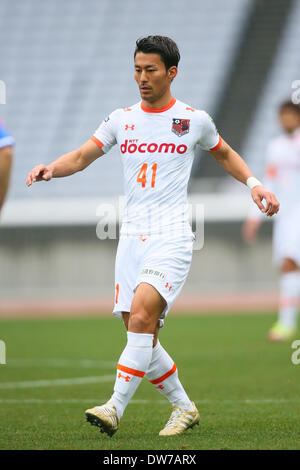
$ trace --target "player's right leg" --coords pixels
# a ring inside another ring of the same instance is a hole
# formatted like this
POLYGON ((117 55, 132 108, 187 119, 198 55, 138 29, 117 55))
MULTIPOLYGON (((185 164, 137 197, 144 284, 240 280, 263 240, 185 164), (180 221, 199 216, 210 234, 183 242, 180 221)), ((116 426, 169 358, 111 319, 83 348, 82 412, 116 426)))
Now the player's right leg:
POLYGON ((119 426, 119 420, 117 415, 117 411, 114 405, 109 401, 103 405, 92 408, 85 411, 86 418, 89 423, 99 428, 101 433, 105 433, 111 437, 118 430, 119 426))
MULTIPOLYGON (((118 416, 117 409, 114 404, 110 401, 109 401, 103 405, 99 406, 86 410, 86 415, 87 421, 91 423, 91 424, 100 428, 100 432, 108 434, 111 437, 118 430, 120 421, 118 416)), ((128 329, 129 312, 122 312, 122 315, 126 329, 128 329)))
MULTIPOLYGON (((115 266, 115 302, 113 314, 118 317, 122 318, 122 312, 127 312, 129 314, 134 293, 133 290, 135 286, 136 279, 138 272, 138 266, 136 256, 141 254, 136 249, 134 238, 128 237, 121 237, 118 244, 115 266)), ((86 419, 93 425, 99 427, 101 432, 104 432, 111 437, 119 428, 120 417, 114 404, 109 401, 102 405, 86 410, 86 419)), ((122 376, 127 377, 123 372, 119 371, 122 376)))
POLYGON ((127 344, 119 359, 117 367, 117 375, 114 388, 114 392, 110 400, 117 409, 118 418, 121 419, 127 405, 135 392, 146 372, 151 361, 153 347, 154 335, 157 328, 158 321, 165 307, 165 301, 156 289, 148 283, 141 283, 137 288, 134 295, 128 322, 127 344))
POLYGON ((280 289, 279 312, 278 320, 269 331, 268 338, 272 341, 288 341, 294 336, 297 325, 297 315, 299 307, 300 291, 300 271, 296 261, 291 258, 284 258, 280 267, 280 289))
POLYGON ((107 403, 101 406, 86 410, 86 415, 87 419, 90 423, 99 427, 102 432, 106 432, 110 437, 116 432, 119 426, 119 422, 124 412, 127 405, 134 394, 146 372, 151 361, 154 335, 159 319, 165 307, 165 301, 156 289, 148 283, 141 283, 138 287, 133 300, 128 324, 127 341, 126 346, 121 355, 117 365, 117 372, 113 395, 107 403))

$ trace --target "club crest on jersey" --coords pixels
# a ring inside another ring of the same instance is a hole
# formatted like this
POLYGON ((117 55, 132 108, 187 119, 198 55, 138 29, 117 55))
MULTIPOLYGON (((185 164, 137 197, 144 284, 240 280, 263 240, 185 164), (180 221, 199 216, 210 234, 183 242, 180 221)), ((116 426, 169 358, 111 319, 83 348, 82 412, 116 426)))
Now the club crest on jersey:
POLYGON ((178 136, 180 137, 188 133, 189 133, 190 120, 186 119, 181 119, 173 118, 172 128, 172 132, 173 132, 178 136))

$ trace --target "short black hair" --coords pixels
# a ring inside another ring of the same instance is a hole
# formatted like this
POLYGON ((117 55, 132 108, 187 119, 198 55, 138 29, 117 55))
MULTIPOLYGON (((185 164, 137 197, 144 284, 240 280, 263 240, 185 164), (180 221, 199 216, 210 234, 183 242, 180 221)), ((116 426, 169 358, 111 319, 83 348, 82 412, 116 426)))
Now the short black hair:
POLYGON ((279 113, 284 112, 282 111, 290 110, 295 112, 299 114, 300 116, 300 107, 298 104, 291 102, 293 101, 288 100, 283 102, 282 102, 279 108, 279 113))
POLYGON ((138 52, 149 53, 155 53, 159 54, 163 63, 164 63, 167 70, 172 66, 176 66, 177 68, 180 59, 180 55, 178 47, 176 43, 170 38, 165 36, 155 35, 150 35, 150 36, 139 38, 136 42, 136 46, 134 54, 134 59, 138 52))

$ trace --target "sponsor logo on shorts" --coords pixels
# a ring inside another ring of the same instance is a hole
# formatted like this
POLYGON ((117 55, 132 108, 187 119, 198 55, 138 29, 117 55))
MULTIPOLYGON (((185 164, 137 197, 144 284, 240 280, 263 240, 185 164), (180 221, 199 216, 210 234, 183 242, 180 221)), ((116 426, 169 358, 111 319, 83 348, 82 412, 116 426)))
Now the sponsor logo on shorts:
POLYGON ((166 273, 160 271, 153 268, 143 268, 141 272, 141 276, 145 275, 155 277, 160 279, 163 280, 166 278, 166 273))

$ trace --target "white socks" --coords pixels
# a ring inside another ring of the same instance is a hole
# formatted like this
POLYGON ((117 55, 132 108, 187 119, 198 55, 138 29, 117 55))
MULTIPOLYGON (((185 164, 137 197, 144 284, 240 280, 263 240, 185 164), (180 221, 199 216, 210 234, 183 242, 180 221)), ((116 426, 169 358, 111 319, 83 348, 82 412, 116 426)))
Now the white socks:
POLYGON ((127 344, 120 357, 117 367, 117 374, 114 389, 114 393, 109 401, 113 403, 117 410, 117 414, 119 419, 121 418, 127 405, 134 394, 150 364, 153 348, 153 334, 148 334, 127 332, 127 344))
POLYGON ((178 373, 176 365, 169 355, 161 345, 158 339, 157 344, 153 349, 151 361, 147 370, 146 377, 155 387, 155 388, 171 402, 172 406, 178 406, 183 409, 188 410, 192 410, 193 406, 178 378, 178 373))
POLYGON ((298 270, 281 274, 280 279, 280 297, 279 318, 279 322, 290 328, 296 328, 297 322, 297 313, 299 308, 300 290, 300 271, 298 270))
POLYGON ((144 376, 155 386, 157 390, 169 400, 173 406, 178 406, 183 409, 188 410, 192 410, 193 406, 178 378, 178 372, 175 363, 161 345, 158 339, 156 345, 153 349, 153 334, 147 334, 127 332, 127 345, 122 353, 117 366, 117 374, 113 394, 109 401, 115 405, 119 419, 121 418, 127 405, 134 394, 144 376))

